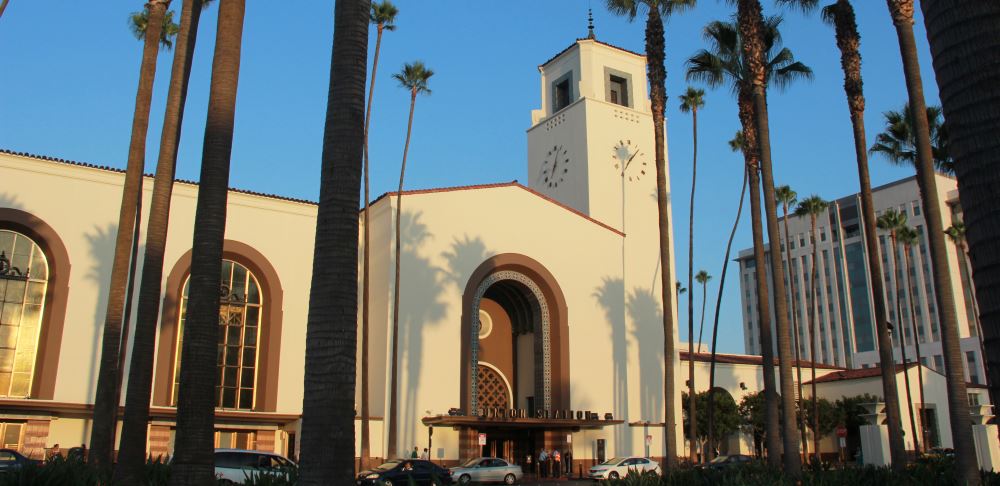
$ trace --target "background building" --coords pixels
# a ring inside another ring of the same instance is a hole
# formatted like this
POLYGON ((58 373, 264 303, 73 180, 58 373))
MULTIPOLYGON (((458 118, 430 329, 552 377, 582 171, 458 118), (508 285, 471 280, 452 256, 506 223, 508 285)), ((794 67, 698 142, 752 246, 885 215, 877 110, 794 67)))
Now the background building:
MULTIPOLYGON (((788 221, 790 242, 784 242, 785 232, 781 231, 786 286, 793 295, 797 315, 799 352, 803 359, 852 368, 872 367, 879 362, 873 317, 874 313, 864 237, 859 211, 861 195, 855 194, 831 201, 827 210, 817 218, 817 241, 812 241, 809 218, 790 215, 788 221), (816 327, 816 357, 811 356, 809 342, 809 312, 813 304, 810 297, 809 278, 812 263, 813 243, 818 247, 817 299, 815 305, 816 327)), ((916 355, 910 317, 916 317, 917 338, 921 346, 921 362, 932 369, 944 371, 939 317, 934 292, 951 292, 956 302, 962 351, 966 354, 966 377, 972 384, 982 383, 985 375, 974 318, 973 291, 962 250, 951 243, 947 244, 949 286, 944 289, 934 289, 925 235, 926 227, 916 179, 912 177, 873 188, 873 200, 877 217, 891 207, 907 216, 907 224, 919 233, 919 243, 911 249, 911 269, 905 277, 903 245, 896 249, 899 268, 894 268, 889 233, 880 230, 878 235, 887 301, 888 318, 897 329, 893 336, 897 363, 901 361, 899 345, 899 327, 905 336, 907 360, 914 360, 916 355), (892 297, 893 289, 897 289, 900 311, 892 297), (911 287, 913 299, 910 303, 907 284, 911 287)), ((746 353, 760 354, 755 262, 751 248, 739 252, 741 297, 746 353)), ((943 175, 936 175, 945 228, 961 218, 956 180, 943 175)), ((789 318, 791 323, 793 305, 789 304, 789 318)))

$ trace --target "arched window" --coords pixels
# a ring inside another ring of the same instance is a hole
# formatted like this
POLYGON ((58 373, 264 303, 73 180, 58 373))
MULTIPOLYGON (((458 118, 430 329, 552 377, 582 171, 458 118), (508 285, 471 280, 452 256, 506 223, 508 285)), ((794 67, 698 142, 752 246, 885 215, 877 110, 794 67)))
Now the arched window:
POLYGON ((41 326, 43 305, 48 285, 49 269, 45 255, 34 241, 21 233, 8 230, 0 230, 0 326, 0 397, 28 397, 31 391, 41 326))
MULTIPOLYGON (((216 407, 227 409, 253 409, 255 404, 255 389, 262 306, 261 291, 257 279, 247 267, 230 260, 223 260, 220 293, 218 359, 218 380, 216 388, 216 407)), ((190 278, 184 284, 179 313, 179 322, 174 372, 174 382, 172 404, 176 406, 179 384, 179 376, 183 329, 188 301, 190 278)))

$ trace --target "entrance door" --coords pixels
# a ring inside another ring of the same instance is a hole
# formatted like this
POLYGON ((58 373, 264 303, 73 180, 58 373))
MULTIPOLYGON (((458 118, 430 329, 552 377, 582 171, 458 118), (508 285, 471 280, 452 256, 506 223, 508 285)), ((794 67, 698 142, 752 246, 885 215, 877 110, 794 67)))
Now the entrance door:
MULTIPOLYGON (((482 455, 488 457, 495 457, 503 459, 512 464, 524 464, 527 455, 531 454, 534 462, 536 453, 535 448, 536 432, 528 429, 487 429, 480 432, 487 434, 487 443, 482 448, 482 455)), ((541 439, 541 433, 537 432, 538 439, 541 439)))

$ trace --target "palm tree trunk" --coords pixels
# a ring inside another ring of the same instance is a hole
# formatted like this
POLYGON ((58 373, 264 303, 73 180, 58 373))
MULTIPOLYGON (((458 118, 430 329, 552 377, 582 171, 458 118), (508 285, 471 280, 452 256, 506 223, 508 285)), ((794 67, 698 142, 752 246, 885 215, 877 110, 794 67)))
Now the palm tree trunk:
POLYGON ((705 316, 705 312, 707 304, 707 282, 702 283, 703 289, 703 302, 700 321, 699 327, 698 342, 698 353, 702 353, 702 343, 704 326, 705 316))
MULTIPOLYGON (((900 46, 910 107, 913 113, 914 130, 917 136, 917 158, 916 171, 927 228, 928 245, 935 288, 942 289, 949 288, 947 257, 940 199, 935 178, 925 101, 913 29, 912 0, 887 0, 892 14, 900 46)), ((942 347, 946 367, 947 391, 951 426, 956 457, 957 475, 968 484, 979 484, 980 479, 970 421, 970 413, 964 373, 963 360, 957 326, 957 317, 953 293, 941 291, 935 294, 942 331, 942 347)))
POLYGON ((369 392, 369 351, 368 346, 370 310, 369 306, 370 284, 369 278, 370 270, 370 236, 369 213, 370 196, 369 181, 369 135, 372 107, 380 47, 383 31, 381 24, 377 30, 377 36, 365 118, 363 175, 364 183, 364 194, 363 229, 364 233, 362 279, 362 333, 361 344, 362 348, 361 357, 361 415, 360 470, 368 469, 370 458, 370 438, 369 423, 370 419, 369 392))
POLYGON ((0 2, 0 16, 1 18, 8 4, 9 0, 2 0, 2 2, 0 2))
POLYGON ((692 290, 688 292, 688 331, 689 341, 688 380, 689 444, 689 456, 691 461, 697 461, 697 435, 696 402, 694 365, 694 340, 693 331, 694 327, 693 304, 693 258, 695 193, 697 168, 697 107, 692 107, 693 133, 693 151, 692 180, 689 211, 689 240, 688 263, 688 287, 692 290))
POLYGON ((780 467, 780 438, 778 402, 775 384, 773 340, 771 328, 770 303, 766 275, 766 259, 764 247, 761 214, 758 137, 754 120, 754 110, 749 85, 741 85, 738 89, 738 112, 744 135, 744 152, 749 187, 758 309, 759 338, 761 349, 765 404, 765 446, 768 450, 767 459, 770 466, 780 467))
MULTIPOLYGON (((760 158, 768 241, 773 245, 780 242, 772 168, 766 97, 766 71, 762 33, 763 16, 759 0, 738 0, 738 23, 743 42, 743 54, 751 74, 753 106, 760 158)), ((794 388, 791 365, 792 358, 790 333, 787 316, 788 312, 783 276, 783 265, 780 252, 773 249, 770 253, 772 279, 774 290, 774 304, 782 405, 786 412, 783 416, 781 426, 784 450, 784 470, 791 478, 798 478, 801 473, 801 461, 798 453, 800 445, 796 431, 794 388)))
POLYGON ((722 268, 718 293, 715 308, 715 312, 712 333, 710 368, 710 377, 708 401, 708 436, 709 452, 706 460, 714 459, 715 444, 714 425, 714 392, 716 361, 716 349, 720 309, 732 244, 739 224, 748 183, 747 166, 744 164, 744 175, 740 199, 736 216, 727 245, 722 268))
MULTIPOLYGON (((148 339, 155 331, 159 309, 163 261, 177 153, 190 72, 202 8, 192 0, 185 0, 182 7, 182 16, 176 44, 161 141, 147 230, 147 236, 137 310, 136 327, 146 327, 142 339, 148 339)), ((91 443, 90 460, 101 467, 100 461, 109 460, 114 449, 118 404, 120 400, 122 380, 126 356, 125 348, 128 341, 128 328, 124 327, 122 334, 118 365, 119 371, 115 388, 114 412, 109 423, 99 423, 95 413, 91 443)), ((132 274, 137 260, 135 253, 138 243, 137 224, 132 261, 132 274)))
POLYGON ((810 333, 809 340, 810 344, 811 392, 811 400, 813 409, 812 414, 813 442, 815 458, 815 467, 819 467, 822 462, 819 447, 820 436, 816 374, 817 350, 816 318, 817 300, 816 283, 818 279, 818 269, 817 265, 818 251, 816 233, 816 221, 818 217, 814 214, 810 214, 811 230, 810 234, 812 251, 812 259, 810 273, 810 301, 809 305, 810 319, 810 333))
POLYGON ((899 300, 898 281, 898 243, 895 229, 890 234, 892 258, 893 292, 893 299, 895 302, 897 322, 897 327, 899 334, 901 357, 904 373, 904 386, 906 391, 907 407, 911 429, 911 433, 914 434, 914 450, 920 451, 919 442, 916 438, 917 431, 914 414, 909 375, 907 367, 907 356, 906 351, 905 328, 902 318, 902 307, 899 300))
POLYGON ((367 71, 368 36, 370 8, 370 0, 336 1, 334 13, 334 27, 330 82, 323 140, 321 179, 307 329, 299 485, 304 486, 351 483, 354 479, 354 435, 358 292, 358 198, 364 154, 365 82, 367 71))
MULTIPOLYGON (((968 275, 970 290, 970 296, 972 301, 973 311, 973 319, 976 329, 981 356, 984 361, 984 368, 986 363, 986 357, 983 333, 983 329, 980 316, 979 304, 975 289, 973 287, 973 274, 970 262, 970 257, 969 250, 964 235, 957 251, 962 252, 966 274, 968 275)), ((986 383, 988 389, 991 385, 989 371, 984 369, 986 383)))
MULTIPOLYGON (((920 406, 918 410, 923 411, 925 403, 922 358, 915 309, 915 304, 912 289, 912 284, 909 280, 911 268, 911 249, 910 245, 904 245, 904 256, 905 266, 904 271, 907 277, 906 284, 907 290, 907 294, 910 310, 910 322, 913 335, 918 373, 918 389, 920 402, 920 406)), ((916 447, 918 453, 926 452, 929 447, 927 440, 927 432, 923 413, 921 411, 920 416, 920 446, 916 447)), ((916 429, 913 434, 917 434, 916 429)))
POLYGON ((170 480, 172 486, 211 484, 214 480, 214 412, 218 402, 216 390, 218 378, 217 357, 222 256, 226 222, 228 189, 245 8, 245 0, 221 0, 214 57, 194 231, 187 312, 183 329, 177 412, 177 426, 170 480))
MULTIPOLYGON (((799 342, 799 329, 797 307, 795 297, 796 293, 795 288, 795 275, 792 275, 791 254, 791 243, 788 226, 788 207, 787 203, 783 203, 783 225, 785 236, 785 243, 786 259, 788 263, 789 285, 789 299, 792 309, 792 323, 793 327, 792 338, 792 345, 794 349, 796 376, 797 406, 797 410, 801 411, 804 410, 803 403, 802 386, 801 353, 799 342)), ((806 435, 806 431, 803 413, 799 412, 797 416, 800 438, 803 447, 802 456, 808 455, 808 444, 806 435)))
POLYGON ((664 350, 665 459, 667 468, 675 467, 677 459, 677 429, 674 411, 676 392, 674 357, 676 353, 674 337, 675 323, 673 319, 674 313, 672 270, 670 231, 671 222, 668 208, 666 156, 665 145, 665 111, 666 94, 665 45, 663 21, 658 8, 650 8, 645 31, 647 63, 651 90, 651 106, 653 114, 659 235, 659 244, 661 268, 661 294, 663 314, 664 350))
MULTIPOLYGON (((144 159, 151 101, 161 31, 168 2, 153 1, 148 4, 149 22, 145 36, 124 187, 123 192, 102 343, 101 360, 95 399, 94 420, 99 428, 95 428, 98 451, 91 461, 99 468, 106 471, 111 467, 113 446, 110 431, 117 426, 118 396, 117 390, 119 354, 124 347, 122 340, 123 315, 126 306, 132 303, 125 300, 132 283, 130 267, 135 239, 135 229, 141 218, 139 209, 142 193, 144 159)), ((145 433, 146 421, 142 418, 143 439, 134 443, 142 448, 141 455, 145 458, 145 433)))
POLYGON ((391 379, 388 441, 389 439, 389 457, 395 457, 397 452, 398 432, 398 340, 399 320, 398 315, 400 303, 401 239, 401 202, 403 194, 403 187, 408 149, 412 132, 412 124, 417 92, 415 88, 411 92, 411 102, 408 121, 408 126, 400 172, 400 177, 397 195, 395 226, 395 259, 393 316, 391 370, 391 379))
POLYGON ((996 27, 1000 21, 1000 5, 996 2, 981 2, 946 0, 921 0, 922 7, 943 107, 948 122, 951 152, 955 156, 960 199, 968 229, 967 238, 970 256, 975 272, 976 296, 981 304, 982 336, 985 349, 983 356, 992 403, 1000 403, 1000 301, 997 283, 1000 278, 1000 244, 995 208, 1000 207, 1000 173, 996 169, 1000 162, 1000 108, 1000 95, 995 88, 995 80, 1000 79, 1000 66, 992 56, 1000 50, 1000 38, 996 27))

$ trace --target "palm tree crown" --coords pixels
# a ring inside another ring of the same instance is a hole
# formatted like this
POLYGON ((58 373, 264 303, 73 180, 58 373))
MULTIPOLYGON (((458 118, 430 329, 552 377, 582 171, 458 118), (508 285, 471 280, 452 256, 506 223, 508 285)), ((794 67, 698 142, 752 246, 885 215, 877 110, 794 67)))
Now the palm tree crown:
POLYGON ((414 97, 418 94, 431 94, 431 90, 428 87, 428 81, 433 76, 434 72, 426 67, 422 61, 416 61, 413 63, 405 63, 401 72, 392 75, 392 77, 397 80, 402 87, 409 89, 414 97))
MULTIPOLYGON (((917 159, 916 132, 913 127, 913 117, 908 103, 899 111, 892 110, 884 113, 885 127, 884 131, 877 136, 874 144, 868 151, 872 154, 881 154, 890 162, 896 165, 914 167, 917 159)), ((954 161, 949 153, 949 142, 948 133, 942 115, 942 109, 938 106, 927 106, 927 115, 931 140, 933 160, 935 168, 938 172, 951 175, 955 173, 954 161)))
POLYGON ((705 103, 704 96, 706 92, 702 89, 689 86, 684 94, 680 96, 681 103, 680 108, 683 113, 688 113, 692 111, 696 111, 704 107, 705 103))
POLYGON ((703 285, 707 283, 713 277, 704 270, 700 270, 695 276, 695 280, 699 283, 703 285))
POLYGON ((627 16, 631 22, 637 17, 640 6, 659 9, 663 16, 668 16, 674 13, 679 13, 695 6, 697 0, 606 0, 607 9, 616 15, 627 16))
POLYGON ((784 185, 776 188, 776 198, 777 202, 781 204, 789 207, 794 206, 797 202, 797 193, 793 190, 788 185, 784 185))
POLYGON ((912 227, 905 225, 897 229, 897 233, 896 235, 898 242, 906 246, 914 246, 919 240, 919 233, 912 227))
POLYGON ((953 243, 961 247, 965 239, 966 229, 963 221, 955 221, 952 225, 945 229, 945 233, 953 243))
MULTIPOLYGON (((160 35, 160 41, 161 47, 168 49, 172 49, 173 45, 173 39, 178 33, 180 29, 179 25, 173 21, 174 11, 167 11, 164 16, 163 23, 160 35)), ((149 20, 149 14, 148 7, 140 12, 134 12, 129 15, 128 24, 134 36, 139 40, 144 40, 149 20)), ((203 7, 207 6, 208 1, 204 1, 203 7)))
POLYGON ((399 10, 390 0, 385 0, 381 2, 372 2, 371 7, 370 19, 371 23, 377 26, 381 30, 395 31, 396 27, 394 23, 399 10))
MULTIPOLYGON (((742 45, 737 24, 732 21, 713 21, 705 27, 703 37, 710 43, 710 48, 700 50, 686 62, 687 68, 687 79, 701 81, 713 88, 729 83, 734 92, 738 90, 740 84, 750 79, 742 55, 742 45)), ((782 22, 781 17, 774 16, 766 18, 763 28, 768 84, 782 90, 797 79, 812 79, 813 75, 812 69, 797 60, 790 49, 781 47, 782 40, 779 28, 782 22)))
POLYGON ((827 209, 829 203, 827 202, 817 195, 812 195, 799 202, 794 214, 797 216, 815 216, 827 209))
POLYGON ((905 213, 902 213, 893 208, 889 208, 877 219, 877 227, 885 231, 896 232, 907 224, 907 217, 905 213))

